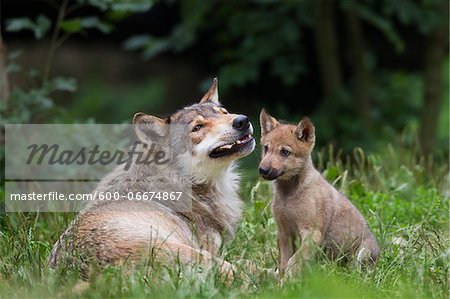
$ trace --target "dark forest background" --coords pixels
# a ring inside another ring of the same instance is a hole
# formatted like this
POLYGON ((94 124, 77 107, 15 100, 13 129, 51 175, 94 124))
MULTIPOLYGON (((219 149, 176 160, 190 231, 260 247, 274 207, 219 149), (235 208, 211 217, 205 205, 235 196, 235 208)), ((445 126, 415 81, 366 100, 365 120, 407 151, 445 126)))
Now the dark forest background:
POLYGON ((275 1, 269 0, 235 1, 132 1, 86 0, 39 1, 1 0, 0 111, 3 123, 59 123, 88 122, 108 123, 129 122, 136 111, 162 116, 198 100, 215 76, 219 77, 221 102, 231 111, 248 114, 257 127, 259 110, 264 106, 276 117, 297 123, 302 115, 310 115, 317 127, 319 147, 330 143, 348 152, 356 146, 373 152, 400 138, 419 148, 421 154, 448 156, 449 119, 448 0, 344 0, 340 1, 316 0, 275 1))

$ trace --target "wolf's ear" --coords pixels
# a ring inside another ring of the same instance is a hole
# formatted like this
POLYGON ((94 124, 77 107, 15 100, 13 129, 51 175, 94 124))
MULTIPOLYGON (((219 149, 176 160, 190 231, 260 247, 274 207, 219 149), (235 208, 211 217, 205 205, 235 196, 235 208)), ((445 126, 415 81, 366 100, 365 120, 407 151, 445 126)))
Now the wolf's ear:
POLYGON ((200 104, 202 104, 206 102, 211 102, 215 104, 220 105, 218 91, 218 79, 216 78, 214 78, 211 86, 207 92, 205 94, 200 101, 200 104))
POLYGON ((315 141, 315 128, 313 124, 309 118, 307 117, 303 117, 299 123, 296 130, 296 134, 299 139, 304 142, 314 143, 315 141))
POLYGON ((143 143, 151 143, 159 140, 163 137, 167 136, 169 130, 170 118, 164 119, 159 118, 154 116, 148 115, 142 112, 134 114, 133 121, 134 129, 137 136, 143 143))
POLYGON ((263 108, 260 113, 260 118, 261 134, 262 136, 268 133, 274 129, 275 127, 279 125, 279 122, 273 117, 268 114, 264 108, 263 108))

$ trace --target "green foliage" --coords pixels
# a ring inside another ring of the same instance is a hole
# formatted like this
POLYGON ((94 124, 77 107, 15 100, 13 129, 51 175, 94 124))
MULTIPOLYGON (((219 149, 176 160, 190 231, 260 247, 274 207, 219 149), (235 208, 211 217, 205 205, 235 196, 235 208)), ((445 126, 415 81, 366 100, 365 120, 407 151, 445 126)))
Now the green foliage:
MULTIPOLYGON (((360 17, 369 24, 375 28, 381 31, 385 36, 393 45, 397 52, 403 52, 405 47, 402 39, 396 29, 394 24, 394 20, 385 14, 377 11, 375 2, 370 2, 354 1, 354 3, 357 3, 357 11, 360 17)), ((348 9, 348 5, 352 0, 347 1, 343 1, 342 5, 344 9, 348 9)), ((389 6, 389 1, 387 1, 385 5, 389 6)), ((407 0, 406 2, 412 2, 407 0)))
MULTIPOLYGON (((372 77, 373 85, 370 90, 372 104, 370 115, 373 121, 373 130, 364 129, 360 119, 354 116, 359 114, 353 98, 349 93, 349 89, 342 90, 333 99, 312 115, 315 124, 319 128, 317 141, 320 147, 331 142, 348 152, 351 148, 363 145, 366 150, 376 150, 385 147, 386 143, 393 140, 405 130, 412 130, 417 131, 419 127, 419 116, 423 108, 424 94, 423 74, 418 72, 392 71, 375 70, 372 77), (334 111, 330 115, 329 111, 334 111), (337 140, 335 136, 340 136, 337 140)), ((437 153, 443 153, 448 152, 448 107, 449 102, 448 91, 448 66, 446 62, 442 70, 444 74, 442 108, 438 116, 440 125, 440 135, 437 153)), ((289 116, 293 121, 297 121, 296 116, 289 116)), ((283 115, 289 115, 288 111, 283 115)))
MULTIPOLYGON (((167 38, 158 38, 147 36, 131 37, 125 44, 125 48, 131 50, 142 49, 144 58, 148 59, 162 52, 170 50, 177 52, 187 49, 195 43, 199 36, 212 35, 210 42, 214 49, 212 67, 217 70, 222 79, 221 88, 225 91, 229 88, 256 82, 262 74, 268 73, 286 86, 291 86, 297 82, 300 76, 306 72, 303 46, 303 31, 314 29, 313 14, 313 0, 305 1, 285 1, 281 3, 274 1, 226 2, 202 1, 180 1, 181 21, 167 38)), ((421 33, 426 35, 433 29, 448 21, 448 15, 442 8, 445 0, 416 1, 410 0, 391 1, 387 0, 381 2, 345 0, 339 2, 338 8, 344 12, 354 5, 360 18, 369 25, 381 31, 399 53, 405 50, 404 42, 396 27, 396 21, 405 26, 416 26, 421 33)))
MULTIPOLYGON (((314 13, 312 0, 278 2, 274 1, 225 2, 203 1, 182 1, 178 3, 181 20, 168 37, 156 37, 144 34, 132 36, 123 43, 126 50, 140 50, 144 59, 149 59, 162 52, 171 51, 178 53, 189 49, 202 37, 213 51, 210 67, 221 79, 221 93, 226 94, 229 89, 258 82, 262 77, 275 80, 287 87, 294 86, 304 74, 311 72, 306 68, 304 37, 305 31, 314 31, 314 13)), ((363 143, 368 150, 382 146, 379 141, 390 140, 406 126, 416 127, 424 92, 422 72, 408 73, 404 71, 380 70, 377 65, 378 61, 377 53, 369 52, 366 56, 370 74, 371 83, 369 96, 371 101, 370 120, 374 123, 373 127, 362 130, 364 120, 356 116, 359 112, 354 94, 355 82, 349 79, 331 101, 326 102, 312 117, 320 128, 318 141, 320 145, 331 142, 348 150, 363 143)), ((398 23, 416 28, 424 35, 444 21, 447 15, 438 8, 444 3, 440 0, 416 1, 409 0, 376 2, 345 0, 335 6, 339 17, 354 4, 363 24, 379 29, 398 52, 403 52, 405 44, 398 32, 398 23)), ((70 3, 69 9, 87 6, 98 8, 102 13, 97 16, 71 18, 69 14, 60 24, 61 35, 57 45, 73 34, 85 34, 87 29, 95 29, 107 34, 112 31, 116 22, 133 14, 147 11, 155 4, 153 0, 122 1, 104 0, 79 0, 70 3)), ((27 30, 34 28, 40 32, 37 36, 41 38, 48 29, 35 26, 39 22, 44 27, 46 16, 40 16, 34 21, 22 18, 7 21, 7 30, 27 30)), ((297 120, 298 115, 290 115, 291 109, 278 105, 277 110, 288 119, 297 120)), ((446 137, 448 129, 441 129, 440 148, 447 148, 446 137)), ((10 70, 15 71, 20 67, 16 64, 10 64, 10 70)), ((52 95, 41 91, 47 98, 51 99, 52 95)), ((448 101, 448 94, 444 99, 444 106, 448 101)), ((448 118, 443 111, 441 118, 448 118)), ((81 108, 76 111, 90 111, 81 108)))
POLYGON ((403 0, 395 1, 383 0, 383 11, 388 17, 393 16, 400 22, 405 25, 416 26, 419 30, 419 32, 425 35, 429 33, 435 28, 444 24, 448 24, 448 13, 445 12, 445 0, 425 0, 419 1, 403 0))
MULTIPOLYGON (((263 78, 290 87, 301 81, 302 76, 312 71, 307 69, 305 38, 305 32, 314 33, 316 26, 314 20, 314 7, 317 2, 307 0, 303 1, 246 1, 242 2, 182 1, 178 3, 181 20, 167 37, 155 37, 148 35, 133 36, 124 42, 124 48, 128 50, 140 50, 144 59, 149 59, 161 53, 171 51, 176 53, 188 50, 202 42, 212 51, 209 69, 221 78, 221 93, 226 94, 230 89, 258 83, 263 78)), ((356 86, 355 78, 346 81, 331 99, 322 101, 323 105, 315 110, 314 120, 321 129, 318 140, 321 145, 332 142, 348 150, 363 143, 369 149, 376 149, 385 140, 389 140, 408 126, 419 127, 418 120, 424 98, 423 72, 410 73, 403 70, 380 69, 378 65, 380 58, 378 53, 365 48, 365 63, 367 68, 369 108, 369 120, 362 119, 355 94, 356 86), (367 122, 373 126, 366 126, 367 122)), ((411 32, 417 31, 421 36, 427 36, 433 30, 448 21, 448 12, 444 8, 445 0, 426 0, 422 1, 404 0, 363 1, 346 0, 336 2, 335 11, 339 24, 345 23, 346 11, 354 8, 360 20, 364 36, 367 27, 377 29, 392 46, 393 55, 399 55, 411 50, 402 36, 401 30, 412 28, 411 32)), ((349 50, 341 43, 349 40, 348 28, 336 30, 339 35, 339 51, 344 57, 349 50)), ((297 120, 298 115, 289 115, 290 111, 289 107, 277 107, 283 116, 297 120)), ((363 36, 363 45, 370 46, 373 41, 363 36)), ((345 56, 346 67, 352 64, 352 58, 345 56)), ((447 148, 441 138, 441 148, 447 148)), ((444 106, 448 101, 448 95, 444 100, 444 106)))
MULTIPOLYGON (((15 61, 21 52, 16 52, 9 55, 6 68, 8 73, 21 72, 23 76, 31 82, 32 87, 28 91, 13 87, 9 101, 1 101, 0 112, 2 126, 7 123, 45 122, 53 116, 51 112, 54 107, 54 102, 52 98, 56 92, 74 92, 78 89, 75 79, 62 77, 48 78, 55 50, 71 35, 76 33, 85 34, 86 29, 95 29, 106 34, 114 29, 112 21, 117 21, 127 16, 131 13, 146 11, 152 6, 153 2, 148 0, 134 1, 90 0, 78 0, 74 2, 64 1, 58 8, 59 15, 63 18, 52 21, 44 15, 37 16, 35 21, 28 18, 18 18, 6 20, 6 30, 10 32, 19 32, 25 30, 33 31, 35 38, 40 39, 44 38, 49 29, 53 27, 51 43, 46 63, 43 72, 36 70, 31 70, 26 74, 15 61), (89 5, 105 11, 107 15, 104 21, 95 15, 81 18, 68 18, 68 13, 89 5), (42 83, 37 85, 37 80, 42 76, 42 83), (107 21, 108 16, 113 16, 107 21), (15 104, 7 106, 7 103, 15 104)), ((76 117, 83 117, 87 115, 81 113, 76 117)), ((98 94, 98 99, 104 98, 98 94)))
POLYGON ((103 11, 111 10, 114 11, 126 13, 137 13, 147 11, 153 6, 155 0, 97 0, 77 0, 79 4, 86 5, 90 5, 94 7, 98 8, 103 11))
POLYGON ((449 153, 450 119, 450 112, 449 114, 450 109, 449 104, 450 106, 450 75, 449 77, 450 69, 450 61, 448 56, 446 60, 443 67, 443 92, 442 107, 440 111, 438 126, 438 148, 444 149, 449 153))
POLYGON ((96 122, 113 123, 120 121, 130 122, 133 115, 138 111, 151 111, 156 114, 164 105, 163 101, 166 91, 164 79, 152 79, 154 80, 123 86, 109 86, 94 76, 85 85, 81 86, 72 103, 67 107, 67 111, 57 117, 58 120, 64 122, 75 120, 83 120, 91 118, 94 114, 96 122), (119 105, 116 103, 126 103, 126 105, 119 105))
MULTIPOLYGON (((68 7, 61 6, 60 9, 64 19, 60 23, 55 22, 54 26, 57 33, 60 29, 67 34, 82 33, 86 29, 95 29, 105 34, 110 33, 113 29, 113 22, 120 20, 128 16, 132 13, 137 13, 149 10, 155 1, 149 0, 123 1, 111 0, 77 0, 76 3, 70 3, 68 7), (69 18, 66 14, 67 11, 73 12, 85 6, 92 6, 106 12, 106 18, 103 20, 96 16, 69 18)), ((52 22, 46 15, 39 15, 35 21, 28 18, 17 18, 6 20, 6 30, 12 32, 18 32, 24 30, 29 30, 33 31, 35 38, 42 39, 52 26, 52 22)))
POLYGON ((106 34, 112 32, 112 24, 106 22, 100 21, 98 17, 93 16, 89 17, 79 18, 70 19, 66 20, 61 23, 61 28, 64 32, 72 34, 75 33, 82 32, 83 29, 96 29, 106 34))
POLYGON ((303 10, 310 4, 296 1, 286 1, 281 5, 272 1, 236 2, 223 2, 219 5, 211 1, 182 1, 180 8, 182 20, 180 24, 176 26, 170 36, 158 39, 148 36, 132 37, 124 43, 125 48, 130 50, 143 49, 143 57, 148 58, 170 49, 176 52, 182 51, 193 45, 199 35, 205 33, 214 33, 210 42, 215 50, 212 61, 212 67, 218 69, 218 73, 221 80, 221 90, 226 92, 229 88, 255 82, 260 78, 262 72, 268 71, 272 76, 280 79, 286 86, 292 86, 302 74, 306 71, 302 55, 302 37, 301 26, 310 21, 308 17, 302 18, 307 15, 303 10), (255 4, 258 9, 252 9, 255 4), (212 14, 215 18, 209 18, 212 14))
POLYGON ((402 52, 406 49, 404 43, 396 27, 395 22, 397 21, 401 24, 407 26, 413 26, 417 28, 421 34, 426 35, 437 27, 448 23, 448 13, 446 13, 444 8, 445 0, 424 0, 420 1, 406 0, 398 0, 394 1, 388 0, 384 0, 379 2, 373 1, 363 1, 345 0, 340 2, 342 9, 347 10, 351 4, 355 4, 358 14, 362 19, 375 28, 379 29, 393 45, 397 52, 402 52))
POLYGON ((167 50, 170 48, 169 42, 163 39, 155 38, 145 34, 143 35, 136 35, 131 37, 125 41, 123 45, 124 49, 129 50, 136 50, 138 49, 142 51, 141 56, 145 59, 149 59, 157 54, 167 50))
POLYGON ((53 114, 52 109, 54 105, 51 95, 57 92, 74 92, 77 88, 76 82, 73 78, 55 77, 47 82, 42 86, 31 88, 25 91, 16 87, 12 90, 9 100, 14 103, 14 105, 4 106, 5 105, 0 106, 0 125, 2 126, 8 123, 31 123, 45 120, 45 117, 49 117, 53 114))
POLYGON ((51 21, 44 15, 37 16, 35 21, 28 18, 20 18, 10 19, 6 21, 6 30, 12 32, 18 32, 24 30, 28 30, 32 31, 36 39, 40 39, 47 33, 51 26, 51 21))
POLYGON ((382 123, 389 123, 392 128, 396 131, 400 130, 412 120, 410 115, 418 115, 422 105, 424 94, 424 87, 422 78, 420 74, 408 72, 393 72, 385 73, 381 72, 376 77, 378 80, 377 85, 384 88, 373 90, 375 105, 373 111, 375 121, 382 123))

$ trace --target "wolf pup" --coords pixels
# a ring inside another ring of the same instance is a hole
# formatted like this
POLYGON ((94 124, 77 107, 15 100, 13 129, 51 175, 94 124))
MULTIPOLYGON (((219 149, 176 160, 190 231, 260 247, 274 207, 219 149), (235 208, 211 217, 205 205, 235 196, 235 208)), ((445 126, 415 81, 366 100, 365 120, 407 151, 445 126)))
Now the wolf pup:
POLYGON ((223 238, 232 238, 241 219, 242 203, 238 196, 239 178, 236 168, 236 161, 250 154, 254 149, 253 128, 247 116, 229 113, 219 102, 217 78, 212 86, 198 103, 184 108, 165 119, 141 113, 136 114, 133 121, 138 138, 145 144, 150 140, 161 139, 167 130, 168 124, 178 126, 172 141, 181 145, 170 147, 180 152, 170 166, 162 166, 156 169, 144 163, 135 163, 126 171, 123 165, 119 166, 101 180, 96 189, 96 194, 103 192, 118 193, 122 195, 143 193, 148 191, 169 190, 177 191, 189 188, 192 210, 180 212, 170 206, 160 204, 156 201, 117 200, 101 202, 97 200, 80 212, 55 244, 51 253, 50 267, 65 266, 68 260, 69 265, 77 265, 84 277, 88 276, 89 264, 120 264, 126 260, 134 264, 151 252, 153 260, 169 268, 172 262, 188 265, 199 264, 205 270, 210 269, 217 261, 221 271, 228 280, 233 271, 231 264, 219 258, 219 251, 223 238), (189 149, 183 151, 182 145, 187 141, 190 145, 189 149), (150 183, 146 178, 153 178, 150 183))
POLYGON ((313 166, 311 155, 315 142, 315 127, 307 116, 301 120, 297 126, 281 123, 271 116, 263 109, 260 114, 262 154, 262 160, 259 166, 259 171, 262 177, 267 180, 275 180, 274 185, 272 209, 277 226, 277 242, 279 250, 279 263, 278 267, 280 274, 287 273, 291 274, 301 270, 302 261, 307 261, 313 259, 316 247, 321 247, 327 255, 332 259, 356 257, 357 265, 375 264, 379 254, 379 247, 364 218, 354 205, 342 194, 329 184, 313 166), (295 239, 300 241, 299 249, 295 248, 295 239))

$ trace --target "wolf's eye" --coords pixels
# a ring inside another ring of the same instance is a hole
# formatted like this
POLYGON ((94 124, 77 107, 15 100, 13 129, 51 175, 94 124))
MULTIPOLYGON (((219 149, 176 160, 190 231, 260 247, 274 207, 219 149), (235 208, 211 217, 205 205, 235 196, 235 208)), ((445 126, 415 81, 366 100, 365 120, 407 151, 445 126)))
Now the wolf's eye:
POLYGON ((267 153, 269 148, 268 147, 267 145, 264 145, 263 151, 265 152, 263 153, 267 153))
POLYGON ((204 125, 202 124, 197 124, 197 125, 193 127, 192 132, 196 132, 200 130, 204 125))
POLYGON ((280 150, 280 154, 285 157, 289 156, 291 153, 290 151, 284 148, 283 148, 280 150))
POLYGON ((219 110, 224 114, 228 114, 228 111, 226 109, 222 108, 219 110))

